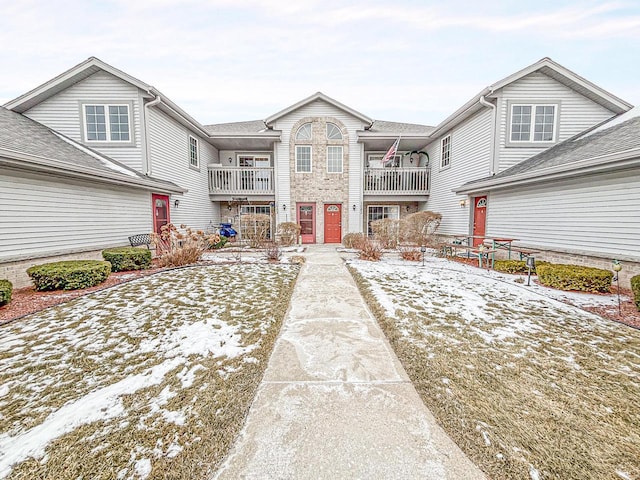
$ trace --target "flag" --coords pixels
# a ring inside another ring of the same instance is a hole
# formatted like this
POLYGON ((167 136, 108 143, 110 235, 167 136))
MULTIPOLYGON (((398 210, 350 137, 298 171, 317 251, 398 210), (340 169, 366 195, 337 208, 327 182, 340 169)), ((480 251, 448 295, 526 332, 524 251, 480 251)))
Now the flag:
POLYGON ((385 167, 393 165, 395 155, 396 155, 398 149, 400 138, 399 136, 398 139, 394 142, 385 155, 382 160, 383 166, 385 167))

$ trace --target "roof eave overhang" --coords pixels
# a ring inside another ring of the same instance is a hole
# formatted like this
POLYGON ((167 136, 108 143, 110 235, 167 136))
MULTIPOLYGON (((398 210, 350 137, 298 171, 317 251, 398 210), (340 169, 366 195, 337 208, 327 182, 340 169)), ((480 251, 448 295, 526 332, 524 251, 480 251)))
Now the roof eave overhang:
POLYGON ((265 119, 265 124, 270 125, 275 121, 292 112, 316 100, 322 100, 344 111, 370 125, 373 123, 373 119, 335 100, 320 92, 318 92, 284 109, 265 119))
POLYGON ((4 149, 0 149, 0 165, 17 170, 24 170, 42 173, 49 173, 71 178, 81 179, 101 183, 112 184, 152 191, 159 191, 178 194, 185 194, 188 190, 173 184, 157 182, 152 179, 129 176, 115 172, 111 173, 89 167, 79 171, 72 164, 47 158, 4 149))
POLYGON ((470 185, 463 185, 452 191, 458 194, 469 194, 494 190, 510 188, 523 185, 534 184, 586 175, 623 170, 640 167, 640 149, 633 149, 628 151, 592 158, 559 166, 536 170, 499 179, 489 179, 485 181, 480 181, 470 185))

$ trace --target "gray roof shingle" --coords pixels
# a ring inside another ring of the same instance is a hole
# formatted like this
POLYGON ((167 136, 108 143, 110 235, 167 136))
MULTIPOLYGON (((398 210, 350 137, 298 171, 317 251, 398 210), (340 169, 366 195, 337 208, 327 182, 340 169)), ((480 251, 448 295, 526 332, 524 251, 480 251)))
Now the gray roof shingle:
POLYGON ((376 133, 387 133, 412 135, 428 135, 433 131, 435 127, 425 125, 377 120, 375 120, 369 131, 376 133))
POLYGON ((212 135, 219 134, 249 134, 262 132, 267 129, 263 120, 253 120, 251 121, 245 121, 217 124, 205 125, 204 127, 207 132, 212 135))
POLYGON ((174 190, 183 190, 173 183, 145 176, 134 170, 102 154, 75 142, 53 131, 49 128, 23 115, 0 106, 0 149, 4 149, 17 154, 27 154, 58 162, 65 165, 71 170, 81 173, 88 171, 100 171, 111 176, 120 176, 123 181, 130 179, 132 183, 154 183, 161 187, 170 188, 174 190))

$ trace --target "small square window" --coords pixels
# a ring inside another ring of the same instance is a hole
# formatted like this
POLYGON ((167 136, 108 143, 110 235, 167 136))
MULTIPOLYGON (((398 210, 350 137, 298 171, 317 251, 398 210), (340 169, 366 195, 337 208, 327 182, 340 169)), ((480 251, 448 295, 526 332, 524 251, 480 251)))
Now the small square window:
POLYGON ((127 142, 131 141, 129 110, 129 105, 98 105, 93 104, 84 106, 85 139, 89 142, 127 142))
POLYGON ((557 105, 511 105, 510 133, 509 138, 511 142, 518 143, 526 143, 549 142, 555 141, 555 133, 557 105))

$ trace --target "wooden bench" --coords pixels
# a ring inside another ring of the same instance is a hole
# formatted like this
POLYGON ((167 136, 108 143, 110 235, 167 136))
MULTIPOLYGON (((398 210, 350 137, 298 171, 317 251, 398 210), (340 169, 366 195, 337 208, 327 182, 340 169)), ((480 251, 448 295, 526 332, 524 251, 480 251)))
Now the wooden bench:
POLYGON ((455 256, 458 249, 465 250, 468 252, 477 248, 477 247, 465 245, 461 243, 440 243, 439 247, 443 257, 451 256, 455 256))
POLYGON ((127 237, 131 246, 134 247, 145 245, 147 249, 151 249, 150 244, 151 246, 151 235, 147 233, 145 234, 138 234, 127 237))
POLYGON ((536 250, 529 249, 517 247, 511 247, 511 252, 517 253, 519 254, 519 258, 520 260, 524 260, 528 257, 533 255, 534 254, 540 253, 540 251, 536 250))

